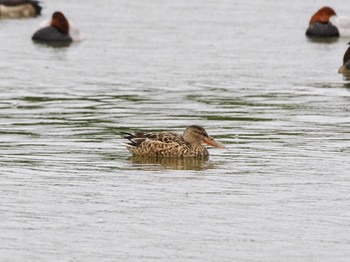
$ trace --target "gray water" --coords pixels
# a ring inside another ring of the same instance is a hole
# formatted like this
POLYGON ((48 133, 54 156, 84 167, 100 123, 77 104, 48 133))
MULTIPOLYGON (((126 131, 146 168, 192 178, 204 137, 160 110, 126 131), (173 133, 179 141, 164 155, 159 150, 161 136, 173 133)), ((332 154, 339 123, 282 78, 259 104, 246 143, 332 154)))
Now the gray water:
MULTIPOLYGON (((65 1, 43 1, 43 15, 31 20, 0 20, 0 93, 0 252, 2 261, 349 261, 350 253, 350 170, 350 82, 337 73, 350 38, 342 38, 332 42, 309 41, 304 35, 310 15, 325 4, 321 1, 229 1, 140 1, 65 1), (209 134, 225 145, 229 150, 210 149, 210 161, 172 160, 152 160, 132 158, 124 146, 120 132, 137 130, 150 131, 165 130, 181 132, 190 124, 203 125, 209 134), (55 10, 62 10, 84 34, 84 40, 63 49, 33 43, 30 38, 42 20, 48 19, 55 10)), ((350 14, 350 7, 340 0, 331 3, 340 15, 350 14)))

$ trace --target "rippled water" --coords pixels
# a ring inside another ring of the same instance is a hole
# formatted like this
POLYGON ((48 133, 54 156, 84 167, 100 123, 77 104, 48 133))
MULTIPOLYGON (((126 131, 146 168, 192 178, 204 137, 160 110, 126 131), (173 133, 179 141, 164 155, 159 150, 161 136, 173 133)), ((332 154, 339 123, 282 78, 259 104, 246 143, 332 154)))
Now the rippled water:
MULTIPOLYGON (((287 3, 275 1, 104 1, 97 5, 96 1, 44 1, 43 15, 32 20, 0 20, 0 169, 0 203, 1 256, 4 261, 97 261, 348 261, 350 254, 349 199, 350 141, 350 82, 336 73, 350 38, 342 38, 332 42, 309 41, 304 35, 310 15, 324 4, 320 0, 309 3, 299 0, 287 3), (228 150, 210 149, 211 159, 205 162, 189 160, 152 160, 132 158, 122 144, 121 131, 144 130, 168 130, 181 132, 190 124, 202 124, 211 136, 227 146, 228 150), (32 43, 30 37, 42 20, 48 19, 54 10, 62 10, 83 32, 85 40, 65 48, 55 48, 32 43)), ((350 7, 340 0, 331 3, 340 15, 350 14, 350 7)))

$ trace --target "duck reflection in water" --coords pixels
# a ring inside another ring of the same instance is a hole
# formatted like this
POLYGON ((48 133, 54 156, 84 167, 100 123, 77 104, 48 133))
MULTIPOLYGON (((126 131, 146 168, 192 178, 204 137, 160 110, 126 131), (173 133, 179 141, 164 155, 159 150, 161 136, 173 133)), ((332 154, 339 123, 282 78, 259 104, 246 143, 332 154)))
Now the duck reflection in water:
POLYGON ((215 165, 207 159, 189 158, 173 158, 169 157, 165 158, 153 157, 132 156, 128 159, 135 165, 139 165, 143 170, 147 166, 148 168, 152 168, 159 166, 166 169, 181 170, 204 170, 211 169, 215 167, 215 165))

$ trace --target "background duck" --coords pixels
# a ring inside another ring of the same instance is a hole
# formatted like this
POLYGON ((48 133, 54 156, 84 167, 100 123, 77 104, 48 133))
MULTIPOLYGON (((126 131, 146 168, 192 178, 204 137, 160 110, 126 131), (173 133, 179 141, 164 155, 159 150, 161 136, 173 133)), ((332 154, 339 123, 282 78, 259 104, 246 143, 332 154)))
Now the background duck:
POLYGON ((39 1, 29 0, 0 0, 0 19, 5 18, 21 18, 34 17, 40 15, 42 7, 39 5, 39 1))
POLYGON ((350 18, 345 16, 338 16, 334 10, 330 7, 326 6, 318 10, 311 18, 309 22, 309 26, 305 34, 309 37, 333 37, 346 36, 350 36, 350 18))
POLYGON ((209 154, 208 150, 201 144, 204 143, 219 148, 226 148, 209 136, 203 127, 196 125, 191 126, 187 127, 182 135, 172 132, 167 132, 145 133, 141 132, 133 133, 123 133, 127 135, 123 136, 131 142, 125 144, 128 150, 135 156, 154 157, 184 157, 207 158, 209 154))
POLYGON ((74 41, 80 41, 80 31, 72 26, 62 12, 57 11, 53 13, 51 20, 50 20, 48 24, 46 20, 43 24, 43 27, 35 32, 32 37, 32 40, 39 42, 50 43, 70 43, 74 41))
MULTIPOLYGON (((344 55, 343 60, 343 65, 339 68, 338 73, 342 74, 347 77, 350 77, 350 47, 348 47, 348 48, 344 55)), ((350 45, 350 42, 347 44, 350 45)))

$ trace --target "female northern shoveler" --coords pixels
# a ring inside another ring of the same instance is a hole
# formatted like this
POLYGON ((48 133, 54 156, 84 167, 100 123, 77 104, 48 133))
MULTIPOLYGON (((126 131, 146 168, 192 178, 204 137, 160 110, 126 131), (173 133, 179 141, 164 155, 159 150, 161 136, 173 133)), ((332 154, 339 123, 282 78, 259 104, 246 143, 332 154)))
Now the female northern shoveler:
POLYGON ((32 35, 32 40, 39 42, 48 43, 69 43, 80 40, 80 34, 79 30, 72 28, 69 23, 65 16, 60 12, 55 12, 52 16, 49 25, 42 28, 35 32, 33 36, 32 35))
POLYGON ((29 0, 0 0, 0 19, 3 18, 24 18, 37 16, 41 14, 41 6, 39 5, 39 1, 29 0))
MULTIPOLYGON (((347 77, 350 77, 350 46, 345 53, 343 59, 343 65, 339 68, 338 73, 340 73, 347 77)), ((350 41, 348 44, 350 45, 350 41)))
POLYGON ((132 133, 122 133, 126 134, 124 138, 128 139, 129 143, 125 144, 130 152, 135 156, 154 157, 184 157, 207 158, 209 155, 208 150, 201 144, 204 143, 219 148, 226 148, 209 136, 203 127, 195 125, 193 125, 186 128, 183 135, 171 132, 143 133, 142 132, 132 133))
POLYGON ((309 26, 305 34, 309 37, 333 37, 346 36, 350 36, 350 18, 346 16, 338 16, 332 8, 328 7, 323 7, 316 12, 311 18, 309 22, 309 26))

